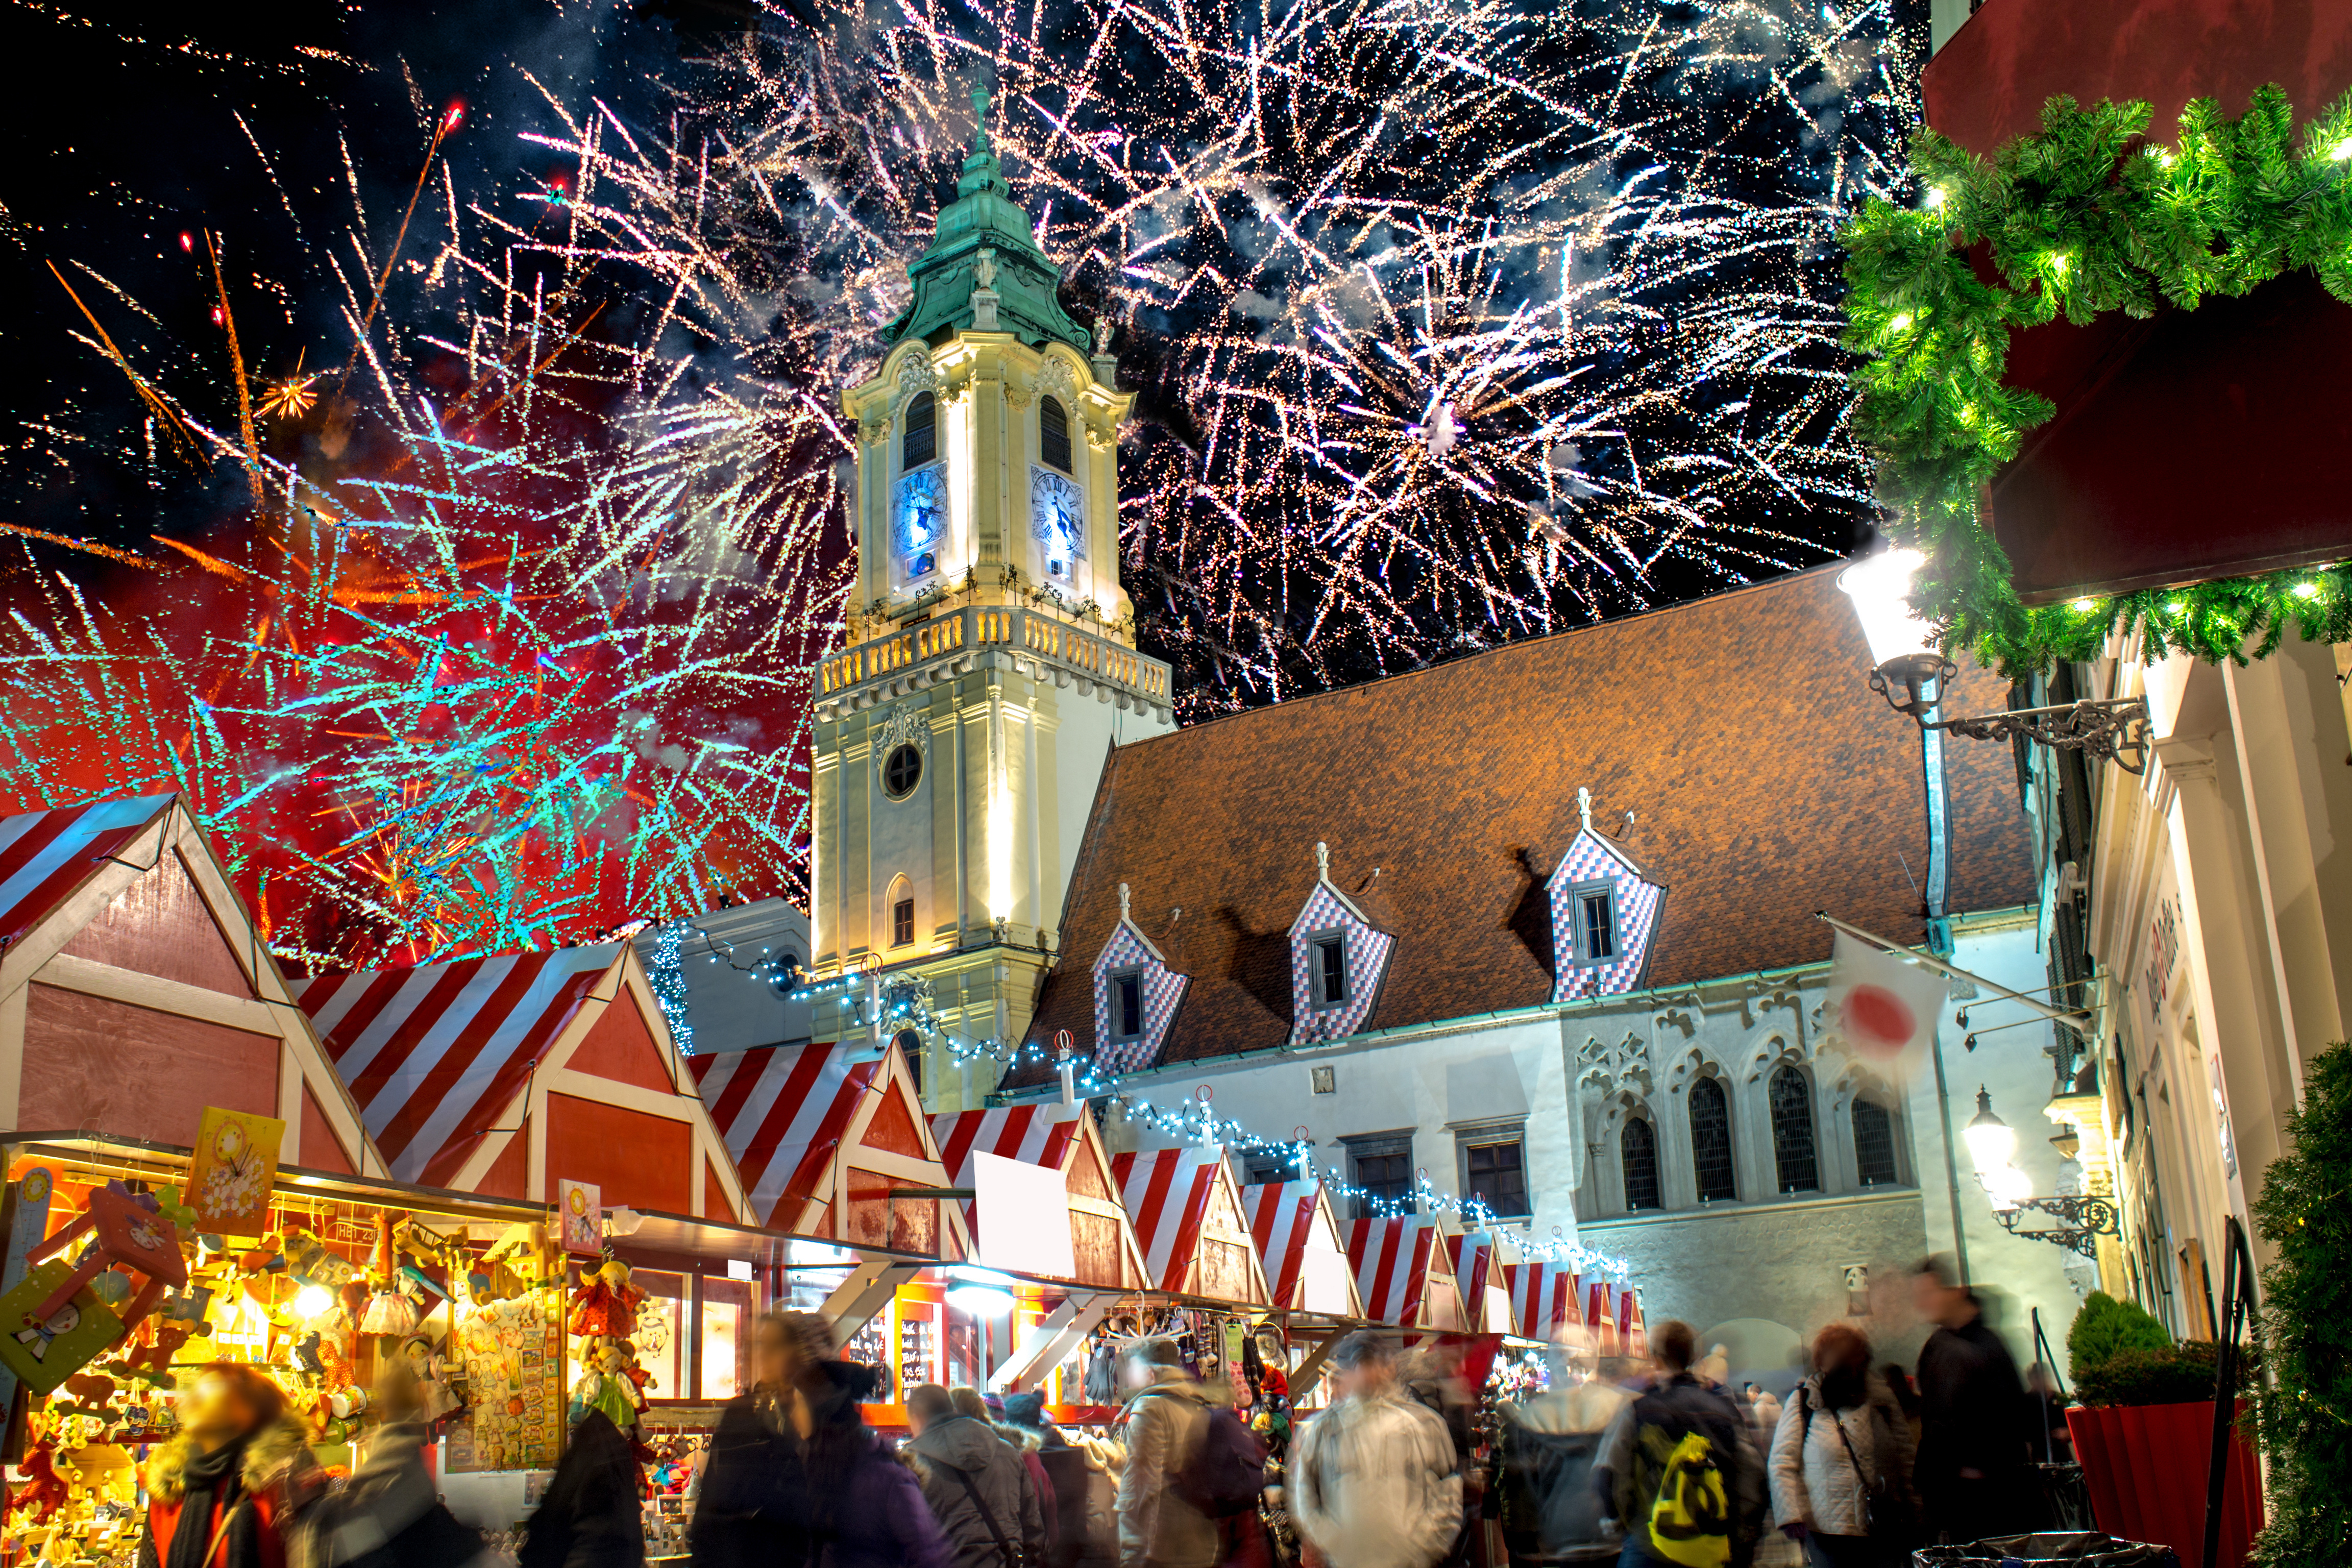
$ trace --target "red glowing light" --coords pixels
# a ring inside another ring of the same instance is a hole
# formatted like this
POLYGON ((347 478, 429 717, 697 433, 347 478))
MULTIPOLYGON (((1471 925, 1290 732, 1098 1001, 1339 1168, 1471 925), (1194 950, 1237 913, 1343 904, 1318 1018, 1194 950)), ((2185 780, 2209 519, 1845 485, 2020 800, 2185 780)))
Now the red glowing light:
POLYGON ((214 325, 219 326, 224 324, 225 317, 223 310, 216 306, 211 310, 211 318, 214 325))
POLYGON ((180 246, 184 252, 193 252, 193 237, 190 233, 183 231, 178 237, 180 246))
POLYGON ((453 102, 446 112, 442 125, 442 131, 445 135, 455 131, 462 122, 465 113, 465 107, 462 102, 453 102))

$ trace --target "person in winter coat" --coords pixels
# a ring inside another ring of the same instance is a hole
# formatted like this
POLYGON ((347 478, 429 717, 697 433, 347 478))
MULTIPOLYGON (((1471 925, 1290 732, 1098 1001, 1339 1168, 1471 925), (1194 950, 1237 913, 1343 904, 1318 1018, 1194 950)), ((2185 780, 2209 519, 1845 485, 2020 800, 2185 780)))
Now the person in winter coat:
POLYGON ((906 1407, 914 1436, 901 1450, 910 1460, 922 1492, 949 1542, 953 1568, 1019 1568, 1043 1559, 1045 1537, 1040 1500, 1016 1450, 986 1422, 959 1413, 947 1388, 925 1384, 908 1392, 906 1407))
POLYGON ((1122 1357, 1125 1382, 1129 1390, 1119 1422, 1127 1454, 1117 1496, 1119 1568, 1214 1568, 1222 1544, 1216 1522, 1183 1498, 1179 1482, 1207 1433, 1209 1413, 1216 1395, 1188 1375, 1174 1342, 1162 1337, 1131 1341, 1122 1357))
POLYGON ((1050 1479, 1038 1453, 1042 1441, 1000 1420, 1004 1401, 983 1394, 974 1387, 960 1386, 950 1389, 950 1398, 958 1414, 987 1423, 1015 1452, 1023 1463, 1029 1485, 1033 1489, 1045 1529, 1045 1555, 1039 1562, 1049 1560, 1057 1546, 1060 1531, 1057 1500, 1050 1479))
POLYGON ((215 1363, 203 1368, 180 1401, 181 1432, 156 1447, 146 1463, 147 1523, 140 1551, 141 1568, 278 1568, 300 1561, 304 1537, 300 1515, 325 1489, 326 1478, 310 1452, 303 1426, 289 1415, 278 1387, 247 1365, 215 1363))
POLYGON ((1301 1534, 1335 1568, 1429 1568, 1447 1556, 1462 1527, 1464 1489, 1452 1437, 1441 1417, 1403 1394, 1396 1382, 1393 1353, 1387 1342, 1366 1330, 1343 1338, 1331 1355, 1334 1403, 1305 1426, 1293 1451, 1289 1473, 1292 1516, 1301 1534))
POLYGON ((754 1342, 758 1382, 723 1409, 698 1487, 688 1539, 695 1568, 950 1568, 951 1552, 912 1473, 864 1423, 860 1405, 875 1391, 876 1369, 834 1359, 829 1325, 813 1313, 774 1313, 761 1321, 754 1342))
POLYGON ((1003 1427, 1009 1436, 1016 1433, 1045 1475, 1054 1519, 1049 1522, 1048 1568, 1072 1568, 1089 1560, 1089 1548, 1097 1548, 1099 1558, 1108 1561, 1115 1551, 1115 1532, 1097 1532, 1092 1528, 1090 1494, 1111 1490, 1108 1474, 1087 1452, 1070 1444, 1059 1427, 1044 1415, 1044 1396, 1034 1392, 1004 1396, 1003 1427))
POLYGON ((1695 1434, 1705 1438, 1725 1486, 1731 1563, 1743 1568, 1752 1560, 1764 1506, 1763 1468, 1748 1414, 1726 1389, 1703 1383, 1694 1373, 1695 1335, 1688 1324, 1670 1320, 1653 1328, 1649 1336, 1654 1365, 1652 1381, 1616 1416, 1604 1438, 1593 1481, 1605 1512, 1620 1521, 1626 1533, 1619 1560, 1623 1568, 1652 1568, 1672 1561, 1654 1549, 1651 1522, 1662 1479, 1681 1440, 1695 1434))
POLYGON ((1920 1352, 1918 1363, 1921 1432, 1916 1473, 1929 1531, 1953 1542, 1968 1542, 2036 1529, 2039 1494, 2027 1475, 2029 1405, 2014 1359, 1998 1334, 1985 1322, 1974 1292, 1959 1282, 1948 1258, 1939 1255, 1923 1261, 1915 1274, 1912 1294, 1922 1315, 1937 1325, 1920 1352))
POLYGON ((591 1407, 572 1427, 569 1442, 549 1482, 541 1502, 527 1521, 524 1543, 518 1554, 519 1568, 638 1568, 646 1562, 639 1503, 643 1479, 632 1445, 603 1410, 591 1407))
POLYGON ((1498 1502, 1507 1545, 1516 1560, 1556 1561, 1575 1549, 1591 1547, 1602 1542, 1600 1504, 1590 1484, 1602 1434, 1631 1394, 1587 1376, 1591 1365, 1576 1366, 1564 1348, 1555 1345, 1547 1353, 1550 1387, 1525 1404, 1504 1404, 1500 1409, 1498 1502))
POLYGON ((375 1388, 373 1405, 383 1422, 366 1442, 346 1485, 324 1494, 302 1512, 301 1526, 310 1541, 299 1560, 314 1568, 488 1568, 491 1557, 479 1533, 457 1521, 441 1501, 422 1456, 430 1427, 424 1389, 408 1359, 388 1361, 375 1388))
POLYGON ((1813 1370, 1787 1402, 1772 1440, 1769 1468, 1772 1508, 1782 1532, 1804 1544, 1811 1568, 1878 1568, 1904 1558, 1893 1532, 1908 1520, 1912 1442, 1908 1425, 1885 1380, 1870 1367, 1871 1346, 1859 1331, 1845 1323, 1832 1323, 1816 1337, 1811 1354, 1813 1370), (1874 1519, 1873 1489, 1881 1489, 1884 1500, 1874 1510, 1900 1516, 1874 1519))

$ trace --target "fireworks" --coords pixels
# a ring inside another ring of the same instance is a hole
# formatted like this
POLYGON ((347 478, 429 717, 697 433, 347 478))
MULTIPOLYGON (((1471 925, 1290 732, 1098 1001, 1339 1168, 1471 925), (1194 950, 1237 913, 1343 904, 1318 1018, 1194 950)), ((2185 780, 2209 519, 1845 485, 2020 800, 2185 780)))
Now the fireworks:
POLYGON ((1174 659, 1191 715, 1360 678, 1821 558, 1864 502, 1864 467, 1848 437, 1828 238, 1844 206, 1900 183, 1890 143, 1911 121, 1913 59, 1885 11, 1644 2, 1604 10, 1381 0, 1155 0, 1129 5, 906 3, 887 20, 819 0, 816 28, 776 23, 610 101, 548 92, 541 120, 469 191, 447 148, 487 132, 458 106, 420 114, 423 173, 312 259, 311 283, 338 296, 344 340, 251 396, 235 265, 178 236, 216 284, 214 385, 176 393, 100 321, 128 300, 83 266, 74 300, 139 401, 120 461, 225 465, 252 506, 147 542, 79 542, 105 591, 67 574, 23 575, 1 650, 16 696, 0 720, 0 772, 19 801, 178 787, 224 847, 284 953, 337 963, 530 945, 793 885, 798 864, 807 668, 842 632, 848 456, 835 397, 867 374, 972 131, 971 87, 996 88, 991 132, 1079 317, 1108 322, 1140 405, 1122 452, 1124 569, 1148 647, 1174 659))

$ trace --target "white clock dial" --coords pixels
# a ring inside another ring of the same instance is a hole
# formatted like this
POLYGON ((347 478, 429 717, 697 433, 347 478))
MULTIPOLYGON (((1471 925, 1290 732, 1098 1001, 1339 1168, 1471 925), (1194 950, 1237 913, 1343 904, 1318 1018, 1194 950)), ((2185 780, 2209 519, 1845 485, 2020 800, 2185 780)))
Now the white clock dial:
POLYGON ((1075 481, 1045 467, 1033 465, 1031 502, 1033 536, 1039 541, 1049 562, 1084 559, 1087 555, 1084 492, 1075 481))

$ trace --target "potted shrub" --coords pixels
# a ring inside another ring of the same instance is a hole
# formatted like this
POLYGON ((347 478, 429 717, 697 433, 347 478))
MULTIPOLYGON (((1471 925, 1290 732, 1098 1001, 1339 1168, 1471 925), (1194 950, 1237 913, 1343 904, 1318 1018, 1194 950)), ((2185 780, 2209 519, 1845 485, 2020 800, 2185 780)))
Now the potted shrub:
MULTIPOLYGON (((2116 1537, 2169 1545, 2185 1564, 2198 1562, 2201 1553, 2218 1347, 2203 1341, 2176 1344, 2132 1344, 2112 1349, 2103 1361, 2075 1367, 2079 1405, 2067 1412, 2067 1421, 2099 1527, 2116 1537)), ((2224 1496, 2221 1563, 2241 1564, 2262 1520, 2259 1473, 2252 1447, 2242 1434, 2232 1431, 2233 1454, 2224 1496)), ((2252 1382, 2252 1369, 2242 1361, 2241 1388, 2252 1382)))

